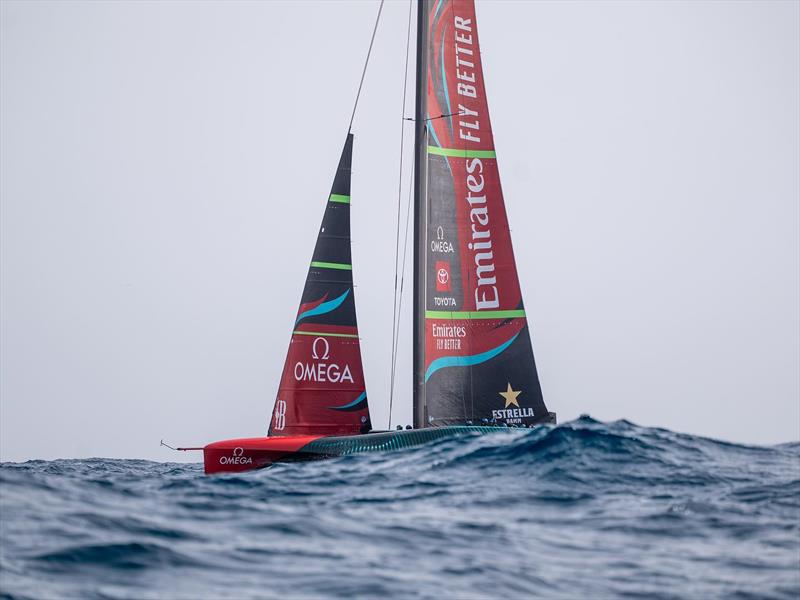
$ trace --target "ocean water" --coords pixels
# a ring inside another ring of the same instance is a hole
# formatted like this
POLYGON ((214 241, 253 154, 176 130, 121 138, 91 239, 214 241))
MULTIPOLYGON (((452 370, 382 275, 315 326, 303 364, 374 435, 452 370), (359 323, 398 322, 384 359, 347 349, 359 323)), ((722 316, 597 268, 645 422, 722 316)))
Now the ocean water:
POLYGON ((742 446, 621 422, 601 423, 586 417, 559 426, 443 441, 399 452, 351 456, 316 462, 291 464, 239 475, 203 476, 201 465, 102 459, 3 463, 0 467, 0 597, 5 598, 395 598, 800 598, 800 443, 763 447, 742 446))

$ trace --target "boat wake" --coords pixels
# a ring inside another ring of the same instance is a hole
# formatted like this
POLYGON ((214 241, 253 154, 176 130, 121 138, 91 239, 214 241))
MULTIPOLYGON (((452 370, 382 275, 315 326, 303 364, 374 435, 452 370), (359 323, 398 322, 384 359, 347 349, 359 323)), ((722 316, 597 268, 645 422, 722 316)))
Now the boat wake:
POLYGON ((670 598, 721 596, 797 598, 800 588, 800 443, 763 447, 737 445, 619 421, 605 424, 586 417, 560 426, 438 441, 396 452, 352 455, 319 462, 282 464, 257 472, 204 477, 201 465, 101 459, 3 463, 0 469, 2 534, 0 548, 0 595, 4 598, 207 598, 373 596, 419 597, 561 597, 643 595, 670 598))

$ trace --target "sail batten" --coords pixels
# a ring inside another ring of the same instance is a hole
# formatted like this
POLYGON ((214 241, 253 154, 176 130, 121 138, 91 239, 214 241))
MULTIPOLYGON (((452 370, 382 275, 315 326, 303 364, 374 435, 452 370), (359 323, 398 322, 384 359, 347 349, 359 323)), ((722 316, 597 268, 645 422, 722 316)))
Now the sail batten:
POLYGON ((428 146, 427 149, 428 154, 450 157, 469 158, 496 158, 495 150, 478 150, 463 148, 447 148, 435 146, 428 146))
POLYGON ((550 420, 541 391, 512 248, 484 84, 474 0, 421 0, 419 13, 417 127, 417 155, 419 167, 415 206, 418 212, 415 233, 415 424, 419 427, 454 424, 485 419, 524 425, 550 420))

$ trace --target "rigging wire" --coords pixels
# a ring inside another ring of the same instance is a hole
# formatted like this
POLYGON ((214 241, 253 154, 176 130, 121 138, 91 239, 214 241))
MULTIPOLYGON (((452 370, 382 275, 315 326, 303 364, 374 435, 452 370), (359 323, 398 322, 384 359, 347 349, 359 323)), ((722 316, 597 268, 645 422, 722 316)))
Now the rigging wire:
MULTIPOLYGON (((400 286, 399 298, 397 311, 396 324, 398 330, 402 312, 402 305, 406 267, 409 225, 411 213, 411 207, 414 172, 413 163, 410 175, 409 189, 406 209, 406 220, 404 234, 404 241, 402 259, 400 286)), ((397 352, 399 344, 399 334, 393 342, 392 380, 394 380, 397 352)), ((391 394, 390 396, 389 430, 391 428, 391 394)), ((392 382, 392 392, 394 387, 392 382)))
MULTIPOLYGON (((389 414, 388 429, 391 429, 393 398, 396 367, 397 343, 399 323, 399 309, 398 304, 402 305, 402 284, 401 286, 400 299, 398 303, 398 275, 401 205, 403 170, 405 127, 405 117, 407 92, 412 13, 413 3, 409 0, 409 5, 407 29, 407 37, 404 74, 403 97, 401 115, 400 158, 398 181, 398 190, 397 213, 395 259, 394 288, 392 330, 391 370, 390 379, 389 414)), ((407 240, 408 215, 406 225, 406 242, 407 240)), ((404 247, 403 265, 405 265, 405 245, 404 247)), ((404 277, 404 268, 400 278, 404 277)))
POLYGON ((353 122, 359 99, 372 49, 380 18, 383 6, 385 0, 381 0, 375 22, 365 62, 360 81, 348 129, 349 134, 351 131, 353 122))

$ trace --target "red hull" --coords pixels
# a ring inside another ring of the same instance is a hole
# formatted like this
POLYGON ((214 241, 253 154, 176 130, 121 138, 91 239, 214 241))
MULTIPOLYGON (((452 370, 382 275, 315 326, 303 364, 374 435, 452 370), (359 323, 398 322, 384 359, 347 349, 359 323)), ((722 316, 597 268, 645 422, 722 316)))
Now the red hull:
POLYGON ((203 448, 204 456, 205 473, 210 474, 224 472, 240 472, 263 468, 281 460, 285 460, 291 455, 297 453, 303 446, 323 436, 315 435, 300 435, 296 436, 245 438, 220 441, 209 444, 203 448))
MULTIPOLYGON (((205 470, 207 474, 226 472, 240 472, 263 468, 276 462, 305 461, 365 452, 381 452, 403 449, 445 438, 507 432, 515 430, 507 427, 463 425, 427 428, 413 430, 379 431, 366 434, 338 436, 308 435, 263 437, 226 440, 209 444, 204 448, 205 470)), ((544 422, 555 423, 555 413, 550 413, 544 422)))

